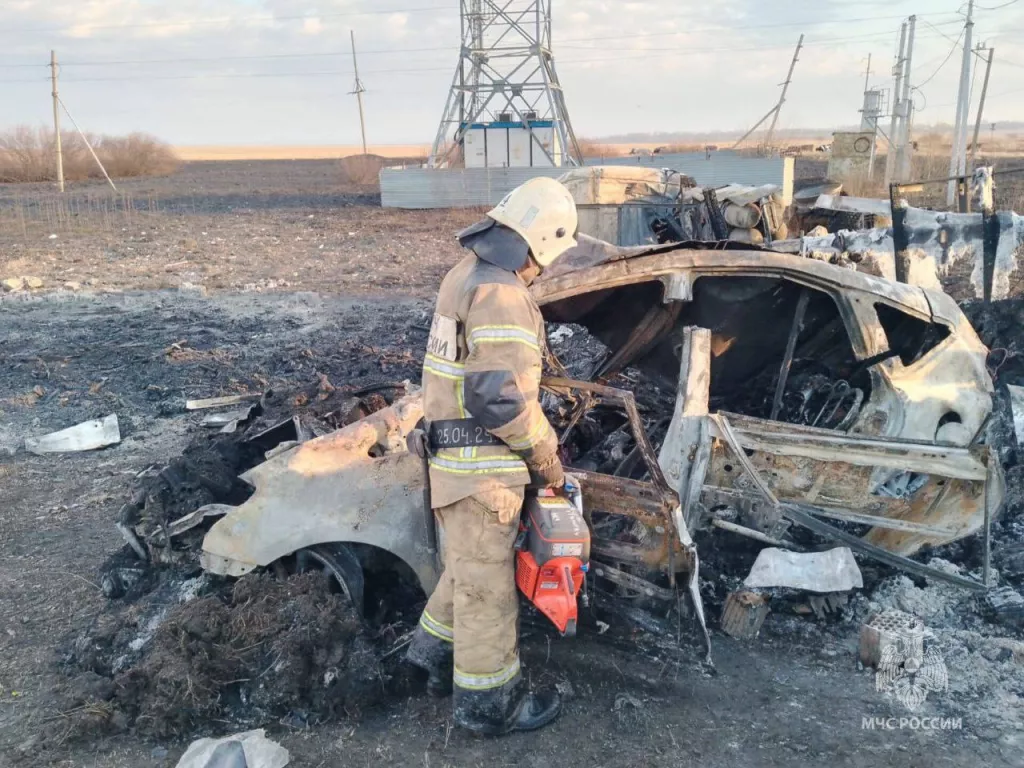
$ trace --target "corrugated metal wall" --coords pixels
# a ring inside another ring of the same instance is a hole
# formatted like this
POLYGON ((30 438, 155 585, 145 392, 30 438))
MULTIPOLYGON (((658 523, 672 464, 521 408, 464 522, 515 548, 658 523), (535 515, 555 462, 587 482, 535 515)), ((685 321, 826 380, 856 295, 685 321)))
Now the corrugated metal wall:
MULTIPOLYGON (((495 168, 439 169, 418 168, 386 169, 380 172, 381 199, 384 207, 409 208, 444 208, 494 205, 507 193, 530 178, 541 176, 558 178, 568 169, 562 168, 495 168)), ((692 176, 699 185, 718 187, 733 183, 752 185, 772 184, 781 185, 785 204, 791 202, 793 182, 793 158, 762 158, 745 156, 727 151, 719 151, 708 154, 702 153, 660 154, 647 157, 622 157, 588 160, 587 165, 632 165, 673 169, 692 176)))

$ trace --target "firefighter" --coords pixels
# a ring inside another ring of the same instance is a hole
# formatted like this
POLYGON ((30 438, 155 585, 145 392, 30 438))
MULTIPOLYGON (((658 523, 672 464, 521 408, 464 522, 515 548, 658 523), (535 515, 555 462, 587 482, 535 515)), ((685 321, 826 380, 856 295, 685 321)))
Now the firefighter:
POLYGON ((527 286, 551 263, 576 243, 577 211, 569 191, 552 178, 534 178, 511 192, 481 221, 458 234, 459 242, 471 252, 445 276, 438 294, 423 367, 424 429, 410 437, 410 449, 428 458, 431 505, 444 533, 444 572, 422 615, 406 658, 429 672, 428 692, 439 697, 453 693, 455 723, 476 733, 492 735, 541 727, 556 718, 562 706, 557 692, 529 693, 518 657, 518 600, 514 577, 514 548, 526 488, 558 488, 564 483, 557 438, 538 401, 545 339, 543 318, 527 286))

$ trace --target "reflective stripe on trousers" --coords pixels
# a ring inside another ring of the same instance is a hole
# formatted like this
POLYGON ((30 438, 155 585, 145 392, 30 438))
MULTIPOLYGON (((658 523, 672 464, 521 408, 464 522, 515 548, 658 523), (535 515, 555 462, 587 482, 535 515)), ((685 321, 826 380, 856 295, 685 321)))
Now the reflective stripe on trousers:
POLYGON ((420 627, 429 634, 439 639, 449 643, 454 641, 454 628, 434 619, 425 609, 420 617, 420 627))
POLYGON ((464 672, 456 666, 454 672, 454 684, 462 688, 472 690, 487 690, 500 687, 513 680, 520 671, 520 663, 518 656, 509 666, 497 672, 488 674, 472 674, 464 672))

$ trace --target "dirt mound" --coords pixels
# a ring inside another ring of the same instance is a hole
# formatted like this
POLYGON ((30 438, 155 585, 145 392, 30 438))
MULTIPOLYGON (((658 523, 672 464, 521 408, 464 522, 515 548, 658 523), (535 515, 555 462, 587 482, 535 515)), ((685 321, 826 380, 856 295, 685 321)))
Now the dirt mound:
MULTIPOLYGON (((303 726, 359 713, 402 688, 404 680, 387 671, 380 657, 395 638, 395 627, 382 634, 369 631, 342 595, 331 591, 326 575, 306 572, 283 580, 264 574, 246 576, 237 581, 216 583, 206 576, 163 583, 137 604, 116 606, 73 640, 63 664, 69 679, 56 704, 60 713, 54 738, 93 738, 99 733, 128 730, 153 737, 186 736, 214 725, 225 730, 252 727, 281 720, 303 726)), ((399 653, 391 656, 392 670, 398 670, 399 653)))

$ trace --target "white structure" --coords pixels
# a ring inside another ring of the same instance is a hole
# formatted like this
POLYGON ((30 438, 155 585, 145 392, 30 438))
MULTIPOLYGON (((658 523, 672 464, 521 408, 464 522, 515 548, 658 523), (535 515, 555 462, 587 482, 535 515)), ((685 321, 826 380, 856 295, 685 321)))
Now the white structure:
POLYGON ((528 120, 524 122, 502 121, 487 123, 475 123, 467 126, 463 133, 464 164, 466 168, 497 167, 562 167, 564 154, 560 139, 552 121, 528 120))
POLYGON ((456 167, 461 151, 466 167, 556 167, 578 165, 581 157, 565 104, 564 95, 557 76, 551 42, 551 0, 460 0, 462 29, 460 57, 428 163, 429 168, 456 167))
POLYGON ((909 179, 911 172, 913 108, 911 77, 916 25, 916 16, 912 16, 902 25, 898 55, 893 68, 894 82, 892 113, 888 141, 889 146, 887 156, 885 174, 885 182, 887 186, 893 181, 904 181, 909 179))

